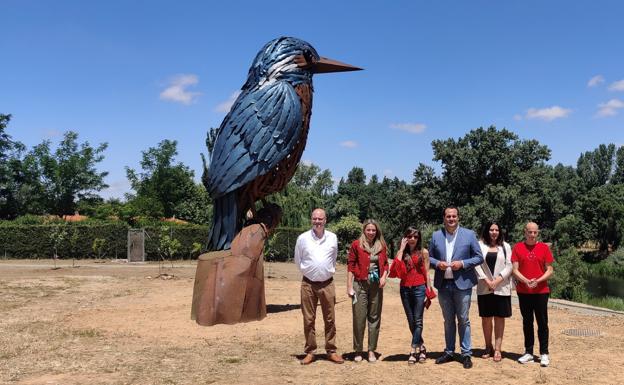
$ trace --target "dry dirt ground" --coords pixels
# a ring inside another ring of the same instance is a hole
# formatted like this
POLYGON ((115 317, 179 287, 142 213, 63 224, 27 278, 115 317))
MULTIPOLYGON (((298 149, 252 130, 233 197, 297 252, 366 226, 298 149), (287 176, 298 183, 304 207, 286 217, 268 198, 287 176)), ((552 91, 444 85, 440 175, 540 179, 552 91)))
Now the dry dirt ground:
MULTIPOLYGON (((398 282, 390 282, 385 292, 379 348, 380 360, 374 364, 349 360, 341 366, 322 360, 305 367, 297 363, 303 348, 302 318, 299 307, 300 276, 293 264, 281 263, 265 264, 268 317, 261 321, 243 324, 200 327, 190 318, 195 262, 175 262, 165 270, 173 279, 154 278, 159 274, 158 264, 131 265, 119 262, 96 263, 92 261, 79 261, 77 269, 64 261, 60 269, 52 270, 49 261, 0 261, 0 384, 207 384, 211 383, 308 384, 397 384, 402 383, 449 384, 495 383, 502 384, 615 384, 624 382, 624 317, 620 315, 589 315, 576 310, 550 309, 551 367, 541 369, 539 364, 520 365, 515 361, 523 347, 520 314, 516 305, 506 327, 504 343, 504 358, 501 364, 475 357, 473 370, 464 370, 458 362, 436 365, 430 357, 426 363, 409 366, 406 362, 410 338, 398 292, 398 282), (564 335, 566 329, 599 331, 601 335, 585 337, 564 335)), ((336 276, 338 302, 336 306, 339 352, 351 358, 351 306, 345 294, 345 266, 339 266, 336 276)), ((432 357, 437 357, 443 346, 443 328, 439 305, 436 299, 425 315, 424 339, 432 357)), ((475 302, 471 310, 473 344, 476 356, 482 352, 483 336, 475 302)), ((317 319, 317 334, 323 336, 320 309, 317 319)))

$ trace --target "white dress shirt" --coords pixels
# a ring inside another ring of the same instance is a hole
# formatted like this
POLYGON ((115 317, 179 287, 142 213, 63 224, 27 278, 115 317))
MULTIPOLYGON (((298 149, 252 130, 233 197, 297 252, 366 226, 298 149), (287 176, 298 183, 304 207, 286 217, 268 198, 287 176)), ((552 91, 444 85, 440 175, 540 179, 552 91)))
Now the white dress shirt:
MULTIPOLYGON (((445 236, 446 256, 446 262, 450 265, 452 258, 456 237, 458 231, 456 230, 452 235, 449 231, 445 231, 446 237, 445 236)), ((444 279, 454 279, 452 269, 449 265, 445 270, 444 279)))
POLYGON ((319 239, 312 229, 301 234, 298 238, 296 243, 294 259, 296 264, 304 276, 311 281, 318 282, 322 282, 332 278, 335 272, 335 268, 338 248, 336 235, 328 230, 324 230, 323 236, 319 239))

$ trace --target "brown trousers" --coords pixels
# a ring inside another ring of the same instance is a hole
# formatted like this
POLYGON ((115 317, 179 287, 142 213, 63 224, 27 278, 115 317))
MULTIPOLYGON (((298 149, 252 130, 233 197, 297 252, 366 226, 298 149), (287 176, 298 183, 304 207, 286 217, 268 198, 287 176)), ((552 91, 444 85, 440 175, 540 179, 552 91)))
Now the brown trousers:
POLYGON ((312 353, 317 349, 315 325, 317 305, 320 303, 324 321, 325 339, 325 348, 328 353, 336 352, 336 338, 335 315, 334 309, 336 297, 333 279, 323 282, 311 282, 304 278, 301 284, 301 306, 303 318, 305 341, 305 353, 312 353))

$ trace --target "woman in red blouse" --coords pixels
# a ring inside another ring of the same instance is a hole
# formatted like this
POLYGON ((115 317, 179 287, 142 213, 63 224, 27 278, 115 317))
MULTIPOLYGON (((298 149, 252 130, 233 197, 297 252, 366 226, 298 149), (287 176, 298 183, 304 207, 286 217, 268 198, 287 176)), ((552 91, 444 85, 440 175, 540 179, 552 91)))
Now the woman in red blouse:
POLYGON ((348 268, 347 293, 352 298, 353 318, 353 345, 356 355, 354 361, 359 362, 363 360, 363 342, 364 332, 368 323, 368 359, 371 364, 377 360, 375 353, 379 333, 383 295, 383 291, 388 273, 388 265, 386 244, 378 224, 373 219, 369 219, 364 222, 361 236, 351 244, 348 256, 348 268))
POLYGON ((417 362, 423 363, 426 359, 426 350, 422 336, 423 324, 423 318, 426 296, 426 288, 431 289, 431 284, 428 273, 430 263, 428 250, 422 247, 421 231, 411 226, 405 232, 399 249, 390 269, 390 277, 396 277, 401 279, 400 286, 400 293, 402 302, 407 318, 410 331, 412 335, 411 349, 408 363, 413 364, 417 362))

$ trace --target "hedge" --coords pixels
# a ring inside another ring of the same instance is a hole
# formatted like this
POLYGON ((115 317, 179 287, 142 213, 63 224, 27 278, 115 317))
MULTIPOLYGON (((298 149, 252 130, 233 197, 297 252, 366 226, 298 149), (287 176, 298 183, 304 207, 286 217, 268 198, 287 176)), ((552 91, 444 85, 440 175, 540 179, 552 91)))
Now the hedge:
MULTIPOLYGON (((105 239, 102 255, 105 258, 127 258, 127 236, 130 226, 123 222, 93 222, 37 224, 20 224, 13 221, 0 221, 0 258, 42 259, 54 257, 54 243, 51 236, 52 232, 60 227, 66 230, 66 235, 57 250, 58 257, 62 259, 75 258, 93 258, 98 257, 92 248, 95 238, 105 239)), ((209 231, 209 226, 197 225, 164 224, 145 226, 145 260, 159 260, 158 245, 162 234, 167 234, 181 242, 180 248, 173 258, 178 259, 198 258, 196 254, 192 254, 193 244, 198 243, 202 245, 202 252, 206 249, 209 231)), ((275 230, 265 245, 265 258, 269 261, 288 261, 294 259, 294 250, 296 242, 298 236, 310 228, 292 228, 282 227, 275 230)))
POLYGON ((13 224, 5 222, 0 225, 0 255, 9 258, 23 258, 27 259, 50 258, 54 256, 54 243, 51 237, 52 230, 62 227, 66 230, 66 236, 57 249, 57 255, 61 258, 82 258, 97 257, 92 249, 93 240, 97 238, 106 239, 102 255, 107 258, 126 258, 128 225, 123 222, 99 223, 79 223, 32 225, 13 224))
MULTIPOLYGON (((127 237, 129 226, 124 222, 89 222, 35 225, 29 224, 19 224, 9 221, 0 221, 0 257, 30 259, 51 258, 54 254, 54 243, 51 236, 52 232, 60 227, 66 231, 66 235, 58 247, 57 252, 58 257, 62 259, 71 258, 92 258, 97 257, 92 248, 94 239, 100 238, 105 240, 103 251, 101 256, 105 258, 127 258, 127 237)), ((196 258, 198 255, 191 255, 193 243, 200 243, 204 249, 208 237, 209 227, 196 225, 172 225, 168 224, 161 226, 149 226, 145 227, 146 234, 145 245, 146 260, 159 260, 158 245, 162 231, 164 231, 180 241, 181 247, 173 257, 177 259, 196 258)))

